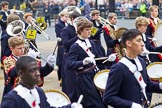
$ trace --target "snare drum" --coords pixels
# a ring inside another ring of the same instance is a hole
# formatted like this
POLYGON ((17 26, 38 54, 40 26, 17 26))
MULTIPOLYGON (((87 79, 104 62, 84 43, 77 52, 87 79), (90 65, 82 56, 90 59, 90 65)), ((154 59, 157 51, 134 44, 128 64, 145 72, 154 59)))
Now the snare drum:
POLYGON ((70 100, 66 94, 60 91, 56 90, 47 90, 49 91, 45 91, 45 94, 47 98, 47 102, 49 103, 51 107, 60 107, 70 104, 70 100))
POLYGON ((101 70, 100 72, 96 73, 95 77, 94 78, 94 82, 98 90, 99 89, 100 91, 104 91, 105 90, 108 77, 108 75, 110 70, 101 70))
POLYGON ((154 62, 152 63, 147 66, 147 70, 148 76, 149 76, 151 80, 156 81, 160 82, 158 81, 162 82, 162 62, 154 62))
POLYGON ((148 108, 162 108, 162 103, 157 103, 153 105, 148 108))

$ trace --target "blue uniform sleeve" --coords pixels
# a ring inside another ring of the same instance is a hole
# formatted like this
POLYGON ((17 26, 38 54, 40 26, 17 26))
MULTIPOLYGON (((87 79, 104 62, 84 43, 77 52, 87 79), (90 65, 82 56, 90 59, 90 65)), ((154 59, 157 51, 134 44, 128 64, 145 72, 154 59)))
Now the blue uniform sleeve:
POLYGON ((46 65, 42 67, 40 67, 40 73, 42 77, 45 77, 52 72, 54 68, 51 66, 49 66, 46 62, 46 65))
POLYGON ((59 24, 56 24, 55 27, 56 36, 58 37, 62 37, 60 35, 62 28, 59 24))
POLYGON ((79 53, 76 46, 74 44, 70 49, 69 56, 67 60, 67 67, 71 69, 77 69, 81 67, 83 67, 83 62, 78 60, 80 54, 77 53, 79 53))
POLYGON ((75 42, 78 38, 79 37, 75 36, 72 38, 71 38, 69 33, 65 28, 61 33, 62 42, 65 47, 70 48, 70 47, 74 42, 75 44, 75 42))
POLYGON ((112 105, 113 107, 122 108, 131 108, 132 102, 128 100, 123 99, 120 97, 119 96, 119 91, 122 84, 123 79, 124 81, 124 76, 122 71, 120 67, 118 66, 120 65, 115 64, 111 69, 109 75, 107 82, 107 83, 104 95, 103 96, 103 100, 106 105, 112 105))

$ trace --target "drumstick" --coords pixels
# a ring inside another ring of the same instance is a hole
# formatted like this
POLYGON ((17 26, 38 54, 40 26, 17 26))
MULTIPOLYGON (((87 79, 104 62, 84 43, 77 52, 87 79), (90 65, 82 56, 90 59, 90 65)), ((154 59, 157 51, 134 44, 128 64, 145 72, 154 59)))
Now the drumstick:
POLYGON ((108 58, 101 63, 103 64, 109 60, 108 58))
POLYGON ((162 54, 162 53, 158 52, 149 52, 149 54, 162 54))
POLYGON ((83 98, 83 95, 80 95, 79 100, 78 98, 77 104, 80 104, 83 98))
POLYGON ((102 57, 98 58, 95 58, 95 60, 101 60, 109 58, 107 57, 102 57))
POLYGON ((57 42, 52 54, 54 55, 55 52, 58 45, 58 42, 61 42, 62 39, 59 37, 57 38, 57 42))

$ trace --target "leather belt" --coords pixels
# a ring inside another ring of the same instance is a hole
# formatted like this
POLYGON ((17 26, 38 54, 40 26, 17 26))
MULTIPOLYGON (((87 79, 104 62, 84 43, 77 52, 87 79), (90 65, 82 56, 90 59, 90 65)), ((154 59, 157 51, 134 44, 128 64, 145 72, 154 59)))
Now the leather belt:
POLYGON ((87 73, 92 70, 97 68, 96 67, 94 64, 92 67, 85 69, 81 71, 78 71, 77 74, 86 73, 87 73))

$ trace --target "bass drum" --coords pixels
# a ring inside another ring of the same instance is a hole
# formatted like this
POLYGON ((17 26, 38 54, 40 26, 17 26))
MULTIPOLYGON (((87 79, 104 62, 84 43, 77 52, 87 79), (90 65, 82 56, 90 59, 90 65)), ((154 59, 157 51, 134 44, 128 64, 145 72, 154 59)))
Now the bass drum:
POLYGON ((158 40, 157 42, 157 46, 158 46, 162 45, 161 30, 162 32, 162 22, 160 22, 160 23, 156 25, 155 29, 155 33, 154 37, 158 40))
POLYGON ((162 103, 156 103, 158 104, 151 105, 149 108, 162 108, 162 103))
POLYGON ((70 100, 66 94, 60 91, 56 90, 49 90, 45 91, 45 94, 47 98, 47 102, 49 103, 51 107, 61 107, 67 105, 71 103, 70 100))
POLYGON ((103 92, 104 92, 106 87, 108 76, 110 70, 101 70, 100 72, 96 73, 95 78, 94 76, 94 81, 95 85, 97 88, 99 90, 103 92))
POLYGON ((161 82, 162 82, 162 62, 154 62, 150 64, 147 66, 147 71, 148 75, 152 81, 161 82))

